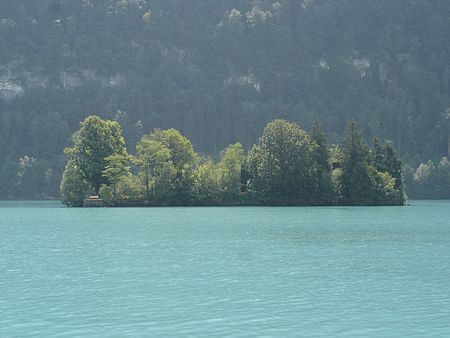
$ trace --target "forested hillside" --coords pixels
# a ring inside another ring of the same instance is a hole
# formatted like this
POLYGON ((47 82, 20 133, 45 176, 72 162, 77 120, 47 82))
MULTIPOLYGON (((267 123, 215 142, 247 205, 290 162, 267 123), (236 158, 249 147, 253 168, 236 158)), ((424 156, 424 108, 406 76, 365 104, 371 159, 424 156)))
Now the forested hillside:
POLYGON ((181 130, 201 153, 215 156, 227 145, 240 141, 246 150, 257 141, 265 125, 274 119, 283 118, 297 123, 309 131, 315 120, 319 120, 331 143, 339 143, 347 122, 355 118, 368 142, 375 136, 392 141, 403 160, 414 168, 430 159, 437 163, 447 154, 449 127, 447 118, 450 99, 450 0, 436 0, 135 0, 0 0, 0 198, 41 198, 58 196, 60 178, 66 160, 62 150, 71 143, 71 136, 85 117, 91 114, 117 120, 123 128, 129 152, 141 137, 155 128, 181 130))

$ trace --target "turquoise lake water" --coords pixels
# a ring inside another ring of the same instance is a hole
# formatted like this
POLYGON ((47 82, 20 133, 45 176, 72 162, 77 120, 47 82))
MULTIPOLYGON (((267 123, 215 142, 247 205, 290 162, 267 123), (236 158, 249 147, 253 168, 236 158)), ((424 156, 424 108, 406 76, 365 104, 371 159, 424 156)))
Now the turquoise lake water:
POLYGON ((97 209, 69 209, 52 202, 0 202, 0 337, 227 337, 425 337, 450 336, 450 202, 436 201, 431 202, 413 201, 409 207, 345 207, 268 207, 97 209))

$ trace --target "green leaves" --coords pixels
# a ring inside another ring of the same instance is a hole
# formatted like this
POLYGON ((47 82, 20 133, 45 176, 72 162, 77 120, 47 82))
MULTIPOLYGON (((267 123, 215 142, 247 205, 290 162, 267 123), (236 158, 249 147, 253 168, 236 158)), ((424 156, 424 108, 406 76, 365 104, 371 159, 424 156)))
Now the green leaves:
POLYGON ((171 181, 175 176, 175 169, 171 160, 172 156, 171 150, 161 142, 157 141, 150 136, 143 136, 136 146, 136 155, 134 159, 134 162, 140 170, 140 176, 145 187, 147 201, 150 202, 153 200, 161 200, 163 196, 161 196, 161 191, 167 192, 170 189, 171 181))
POLYGON ((377 138, 374 141, 374 148, 370 150, 361 135, 355 122, 351 120, 345 132, 342 153, 342 174, 340 178, 340 182, 342 193, 340 197, 340 203, 346 205, 400 205, 404 203, 403 183, 402 176, 401 164, 391 145, 387 144, 383 148, 377 138))
POLYGON ((374 188, 369 176, 367 159, 368 161, 369 150, 367 145, 361 135, 358 129, 355 121, 351 121, 346 130, 344 136, 343 149, 342 178, 342 203, 346 205, 369 205, 373 203, 374 196, 374 188))
POLYGON ((60 191, 61 193, 60 198, 62 203, 67 206, 78 207, 83 205, 83 200, 89 193, 92 189, 87 181, 82 177, 81 172, 75 161, 69 160, 65 168, 62 178, 60 186, 60 191))
POLYGON ((227 200, 235 200, 238 198, 241 191, 241 170, 244 157, 244 151, 243 147, 240 143, 236 143, 236 144, 228 146, 221 154, 221 159, 218 165, 219 173, 219 180, 223 198, 227 200))
POLYGON ((90 184, 97 193, 102 184, 107 184, 109 179, 102 173, 107 165, 106 157, 113 155, 127 156, 125 147, 125 143, 120 126, 116 121, 104 120, 96 116, 90 116, 80 123, 80 128, 75 135, 73 147, 66 149, 66 153, 76 164, 80 171, 82 178, 90 184))
POLYGON ((181 171, 185 165, 191 166, 198 156, 195 152, 193 148, 192 143, 186 138, 182 136, 180 132, 174 129, 162 130, 156 129, 149 137, 150 139, 158 142, 166 147, 170 149, 170 153, 172 162, 177 169, 177 170, 181 171))
POLYGON ((281 203, 309 203, 314 178, 313 171, 315 161, 313 157, 313 153, 317 147, 315 143, 307 133, 299 128, 295 123, 291 123, 284 120, 275 120, 266 126, 259 144, 251 149, 247 164, 250 177, 250 190, 262 201, 269 201, 276 204, 281 203))
POLYGON ((143 136, 136 146, 136 156, 128 156, 118 123, 91 116, 81 123, 81 129, 75 134, 73 147, 65 149, 69 159, 61 184, 62 203, 73 206, 81 205, 84 197, 91 190, 98 192, 108 205, 191 205, 238 204, 242 203, 284 205, 383 205, 403 203, 403 187, 401 165, 390 143, 382 147, 376 140, 374 149, 370 151, 355 123, 350 122, 345 134, 342 147, 334 146, 328 149, 325 137, 317 122, 310 135, 294 123, 279 119, 268 123, 258 144, 253 146, 246 157, 241 143, 231 144, 221 154, 220 162, 215 163, 212 159, 199 157, 189 140, 174 129, 156 130, 149 135, 143 136))

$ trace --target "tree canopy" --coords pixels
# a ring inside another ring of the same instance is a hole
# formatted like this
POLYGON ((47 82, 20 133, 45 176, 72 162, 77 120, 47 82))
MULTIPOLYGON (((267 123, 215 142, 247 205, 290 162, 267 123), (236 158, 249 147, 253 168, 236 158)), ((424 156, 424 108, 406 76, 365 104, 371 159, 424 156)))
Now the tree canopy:
POLYGON ((119 125, 116 121, 104 120, 96 116, 89 116, 80 124, 80 128, 74 135, 73 147, 66 148, 66 153, 70 159, 76 164, 82 178, 98 193, 101 185, 108 183, 108 176, 103 174, 110 156, 126 156, 125 142, 119 125))
POLYGON ((342 147, 327 148, 325 137, 317 123, 310 135, 296 124, 282 119, 274 120, 267 125, 258 144, 253 146, 247 154, 240 143, 230 145, 223 150, 218 161, 197 155, 189 140, 176 130, 155 130, 137 142, 135 155, 128 155, 123 146, 124 141, 117 122, 105 121, 94 116, 84 120, 74 139, 74 146, 67 151, 68 160, 61 184, 61 201, 68 206, 80 206, 91 190, 98 192, 108 206, 211 205, 400 205, 404 203, 404 197, 401 163, 390 145, 386 144, 382 149, 377 140, 373 149, 369 150, 354 122, 349 124, 342 147), (93 150, 101 148, 102 152, 93 150))

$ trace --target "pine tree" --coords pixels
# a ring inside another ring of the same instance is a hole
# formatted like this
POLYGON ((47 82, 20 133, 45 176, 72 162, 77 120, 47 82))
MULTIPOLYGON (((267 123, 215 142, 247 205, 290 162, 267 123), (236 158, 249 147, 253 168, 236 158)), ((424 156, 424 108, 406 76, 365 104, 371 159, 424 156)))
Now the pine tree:
POLYGON ((369 173, 368 162, 367 164, 369 151, 367 146, 359 131, 355 121, 351 121, 346 129, 344 137, 343 148, 344 158, 342 172, 342 203, 346 205, 369 205, 373 203, 374 195, 374 185, 369 173))
POLYGON ((331 175, 331 167, 329 163, 329 151, 327 147, 327 142, 324 134, 321 128, 319 121, 316 120, 312 130, 310 134, 311 135, 311 139, 315 142, 317 146, 313 153, 313 156, 316 162, 316 170, 315 195, 315 199, 321 204, 330 204, 332 200, 331 175))

